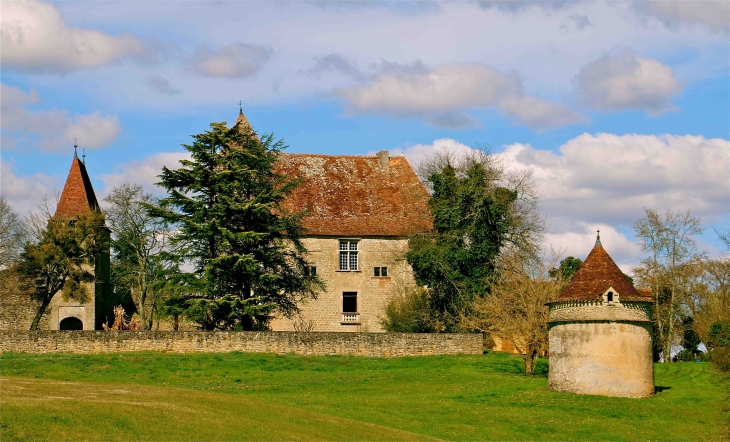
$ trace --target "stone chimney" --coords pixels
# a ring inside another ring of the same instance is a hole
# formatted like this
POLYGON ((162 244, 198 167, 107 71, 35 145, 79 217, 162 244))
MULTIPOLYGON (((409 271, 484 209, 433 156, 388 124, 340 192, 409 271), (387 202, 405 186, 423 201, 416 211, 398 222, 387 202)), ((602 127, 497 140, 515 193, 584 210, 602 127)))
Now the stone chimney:
POLYGON ((390 151, 384 150, 379 152, 375 155, 379 158, 380 166, 383 167, 388 167, 390 159, 389 152, 390 151))

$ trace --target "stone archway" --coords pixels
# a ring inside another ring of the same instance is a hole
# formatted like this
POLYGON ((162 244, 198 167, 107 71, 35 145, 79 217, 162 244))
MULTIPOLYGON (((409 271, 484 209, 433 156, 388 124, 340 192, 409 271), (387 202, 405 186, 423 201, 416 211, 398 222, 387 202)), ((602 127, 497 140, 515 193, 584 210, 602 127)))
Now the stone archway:
POLYGON ((67 317, 60 322, 59 327, 60 330, 83 330, 83 322, 79 319, 75 317, 67 317))

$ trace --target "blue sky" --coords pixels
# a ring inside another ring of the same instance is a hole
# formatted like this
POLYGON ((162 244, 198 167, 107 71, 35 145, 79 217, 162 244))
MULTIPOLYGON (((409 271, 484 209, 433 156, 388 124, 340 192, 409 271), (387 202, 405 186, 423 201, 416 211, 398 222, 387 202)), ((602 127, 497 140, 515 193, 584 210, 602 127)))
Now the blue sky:
POLYGON ((413 164, 440 150, 460 152, 486 145, 512 170, 531 170, 541 195, 541 204, 550 222, 545 246, 584 258, 593 243, 595 229, 601 227, 604 246, 625 270, 636 264, 642 256, 630 228, 645 208, 687 210, 702 218, 708 228, 699 245, 710 254, 720 253, 713 229, 728 228, 730 207, 730 5, 726 2, 563 2, 203 2, 2 2, 2 93, 1 188, 3 196, 21 213, 28 213, 43 196, 61 188, 73 154, 74 138, 87 153, 87 165, 97 192, 102 199, 112 187, 126 181, 140 183, 154 193, 155 176, 163 164, 172 168, 184 153, 180 145, 215 121, 234 122, 241 99, 245 115, 258 132, 273 132, 287 142, 290 152, 359 155, 385 150, 406 156, 413 164))

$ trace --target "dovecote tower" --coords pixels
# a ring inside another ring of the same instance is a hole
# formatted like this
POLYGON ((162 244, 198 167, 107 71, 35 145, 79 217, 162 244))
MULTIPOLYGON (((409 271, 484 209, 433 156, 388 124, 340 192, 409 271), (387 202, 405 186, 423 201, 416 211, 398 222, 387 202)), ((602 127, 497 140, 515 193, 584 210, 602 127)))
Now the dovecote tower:
POLYGON ((549 345, 550 353, 549 388, 557 391, 623 397, 645 397, 654 394, 654 382, 652 352, 652 303, 651 294, 634 288, 604 249, 598 236, 594 247, 578 271, 556 301, 549 303, 549 345))
MULTIPOLYGON (((88 283, 87 291, 90 295, 86 303, 71 299, 64 300, 60 293, 54 296, 50 305, 49 326, 51 330, 89 330, 100 329, 103 322, 108 319, 113 319, 111 300, 110 267, 110 251, 107 249, 95 257, 95 264, 94 268, 95 282, 88 283)), ((71 167, 54 216, 55 220, 72 222, 78 216, 93 210, 100 210, 94 191, 85 166, 85 162, 80 161, 75 151, 71 167)), ((109 229, 104 226, 104 231, 108 245, 110 233, 109 229)))

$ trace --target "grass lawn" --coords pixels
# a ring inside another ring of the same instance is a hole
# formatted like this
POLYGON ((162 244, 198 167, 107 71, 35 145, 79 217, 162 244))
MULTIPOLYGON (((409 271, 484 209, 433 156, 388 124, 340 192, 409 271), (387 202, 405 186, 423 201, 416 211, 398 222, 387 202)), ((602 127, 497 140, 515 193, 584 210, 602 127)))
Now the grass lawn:
POLYGON ((542 374, 529 379, 518 372, 522 360, 508 355, 412 357, 393 359, 252 354, 188 354, 140 353, 85 355, 60 354, 36 355, 6 353, 0 356, 0 440, 406 440, 550 440, 722 440, 728 437, 728 383, 707 363, 656 364, 656 384, 663 388, 654 398, 626 399, 556 393, 547 390, 546 363, 538 367, 542 374))

